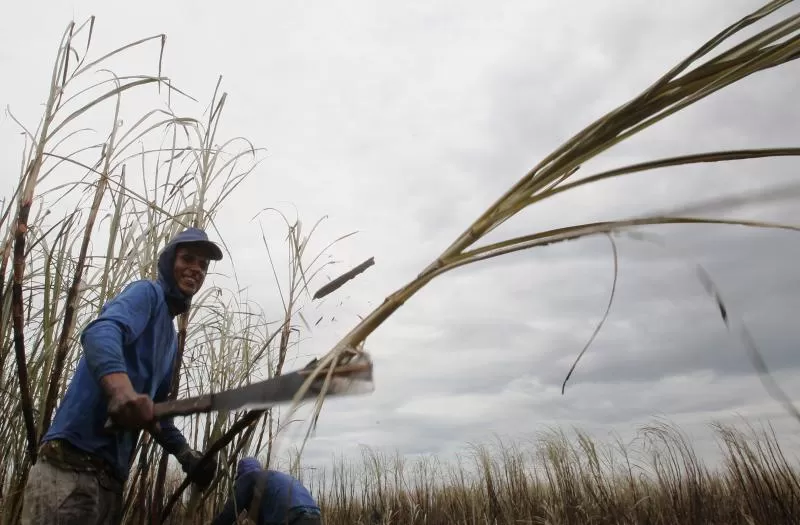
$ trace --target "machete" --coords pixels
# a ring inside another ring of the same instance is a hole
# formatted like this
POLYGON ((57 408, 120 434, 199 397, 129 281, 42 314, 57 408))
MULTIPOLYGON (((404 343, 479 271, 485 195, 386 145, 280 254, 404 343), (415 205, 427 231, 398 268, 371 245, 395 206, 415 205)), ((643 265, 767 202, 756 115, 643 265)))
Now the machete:
MULTIPOLYGON (((224 391, 154 404, 154 416, 155 420, 176 416, 184 416, 202 413, 248 409, 257 409, 262 410, 277 405, 291 402, 309 376, 315 371, 317 358, 303 368, 298 370, 262 381, 224 391)), ((333 397, 369 393, 373 390, 372 363, 367 354, 362 352, 356 358, 334 368, 324 397, 333 397)), ((318 397, 322 391, 329 371, 327 368, 319 371, 300 401, 318 397)), ((105 431, 113 431, 121 429, 109 417, 104 424, 105 431)))

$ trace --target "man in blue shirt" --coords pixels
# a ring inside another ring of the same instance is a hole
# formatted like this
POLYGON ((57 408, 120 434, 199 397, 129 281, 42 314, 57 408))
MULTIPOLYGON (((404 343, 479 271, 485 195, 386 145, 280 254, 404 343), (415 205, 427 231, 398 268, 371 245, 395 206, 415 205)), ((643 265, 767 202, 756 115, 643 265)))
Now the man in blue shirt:
POLYGON ((188 228, 172 239, 159 256, 157 280, 136 280, 104 305, 99 316, 88 324, 81 334, 83 353, 69 386, 42 441, 37 463, 31 467, 25 491, 22 520, 24 524, 115 524, 121 522, 123 487, 128 477, 140 431, 146 429, 164 450, 176 457, 185 472, 192 472, 193 482, 205 489, 213 479, 217 466, 214 460, 194 471, 201 454, 190 447, 171 419, 154 420, 153 403, 166 400, 170 390, 177 345, 177 333, 173 319, 189 309, 192 298, 203 285, 210 260, 222 260, 222 252, 201 229, 188 228), (103 429, 108 416, 121 430, 114 432, 103 429))
POLYGON ((240 459, 234 484, 234 496, 228 500, 222 511, 213 521, 211 525, 233 525, 238 517, 243 511, 247 513, 251 521, 258 525, 322 525, 321 510, 309 492, 298 480, 287 474, 272 470, 264 470, 257 459, 250 457, 240 459))

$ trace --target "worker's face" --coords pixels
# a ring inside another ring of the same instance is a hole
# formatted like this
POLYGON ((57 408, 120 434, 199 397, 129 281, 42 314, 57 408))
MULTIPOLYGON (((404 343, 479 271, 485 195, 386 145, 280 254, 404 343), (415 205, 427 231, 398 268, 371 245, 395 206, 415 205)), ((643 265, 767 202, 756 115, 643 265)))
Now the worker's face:
POLYGON ((185 295, 190 296, 194 295, 202 287, 209 265, 209 259, 205 253, 197 247, 190 245, 182 245, 177 247, 174 268, 174 275, 177 286, 185 295))

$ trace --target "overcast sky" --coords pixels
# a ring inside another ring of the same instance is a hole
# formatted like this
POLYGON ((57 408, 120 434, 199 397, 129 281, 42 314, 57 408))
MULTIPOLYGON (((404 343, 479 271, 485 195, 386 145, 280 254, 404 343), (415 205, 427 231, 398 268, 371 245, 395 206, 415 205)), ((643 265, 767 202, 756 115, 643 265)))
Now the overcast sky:
MULTIPOLYGON (((307 227, 324 214, 329 217, 315 236, 319 244, 356 229, 359 233, 332 249, 342 271, 373 255, 377 264, 337 293, 320 309, 327 319, 306 338, 290 368, 323 354, 365 314, 422 270, 490 204, 544 156, 596 118, 631 98, 713 35, 762 3, 742 0, 650 2, 612 0, 565 3, 517 1, 369 2, 136 2, 52 1, 16 3, 0 23, 0 103, 35 128, 59 38, 68 20, 97 15, 95 50, 105 50, 144 36, 167 33, 164 72, 200 101, 193 111, 202 112, 221 73, 228 96, 223 134, 244 136, 268 151, 266 159, 218 216, 218 226, 235 259, 240 279, 261 304, 275 304, 275 292, 257 224, 249 220, 262 208, 275 205, 291 215, 295 205, 307 227)), ((613 263, 608 238, 589 238, 468 266, 435 279, 366 341, 375 361, 376 391, 370 396, 328 402, 305 461, 325 464, 332 454, 358 454, 360 444, 408 454, 452 454, 473 441, 489 441, 496 435, 525 439, 550 425, 577 426, 605 436, 610 430, 626 435, 655 416, 668 417, 697 439, 698 450, 711 458, 707 422, 745 416, 772 421, 792 449, 797 426, 765 392, 736 337, 729 334, 691 266, 701 262, 715 279, 735 317, 744 319, 787 394, 800 396, 797 311, 800 307, 797 234, 728 227, 648 228, 667 248, 620 236, 620 269, 616 300, 607 323, 561 395, 560 383, 604 311, 611 285, 613 263)), ((731 86, 583 167, 585 173, 662 156, 745 147, 796 146, 800 131, 800 64, 791 63, 731 86)), ((797 175, 793 159, 773 159, 667 170, 630 177, 559 197, 517 216, 491 238, 675 207, 723 193, 773 184, 797 175)), ((4 173, 18 173, 19 131, 4 114, 0 119, 0 154, 4 173)), ((795 203, 737 210, 732 215, 798 222, 795 203)), ((143 67, 154 74, 152 53, 143 67)))

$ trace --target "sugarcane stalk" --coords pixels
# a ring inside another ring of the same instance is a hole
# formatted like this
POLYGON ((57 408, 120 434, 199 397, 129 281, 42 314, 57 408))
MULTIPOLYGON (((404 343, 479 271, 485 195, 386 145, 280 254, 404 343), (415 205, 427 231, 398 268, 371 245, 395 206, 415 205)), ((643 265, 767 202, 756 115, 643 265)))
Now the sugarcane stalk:
POLYGON ((35 152, 24 173, 24 184, 14 228, 12 303, 12 320, 14 336, 14 345, 21 404, 26 431, 28 451, 31 463, 36 463, 37 434, 33 411, 25 352, 24 325, 24 302, 22 285, 24 277, 26 238, 28 231, 28 221, 33 201, 37 181, 43 162, 45 147, 50 126, 53 120, 55 105, 63 85, 58 81, 61 76, 65 77, 69 61, 69 50, 74 24, 70 23, 65 33, 66 42, 62 42, 58 52, 59 57, 53 70, 50 88, 39 138, 35 145, 35 152))
POLYGON ((77 300, 86 265, 86 259, 93 228, 108 184, 110 164, 115 147, 118 126, 121 95, 117 94, 113 124, 109 139, 102 152, 101 157, 104 161, 104 166, 96 185, 93 199, 88 216, 72 281, 67 294, 63 322, 57 346, 54 364, 51 373, 42 419, 42 434, 46 433, 49 427, 51 417, 59 391, 58 387, 69 348, 68 343, 74 329, 77 310, 77 300))

